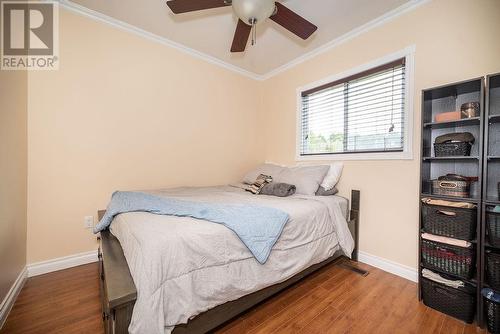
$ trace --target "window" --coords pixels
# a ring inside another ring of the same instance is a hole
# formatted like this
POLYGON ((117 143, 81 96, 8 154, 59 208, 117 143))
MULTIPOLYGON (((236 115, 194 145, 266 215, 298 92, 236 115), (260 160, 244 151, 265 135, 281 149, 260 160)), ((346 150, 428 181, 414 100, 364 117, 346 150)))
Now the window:
POLYGON ((354 155, 365 156, 370 153, 382 158, 388 154, 401 153, 409 151, 407 140, 408 134, 407 99, 406 57, 400 57, 397 59, 344 77, 300 91, 298 149, 299 158, 339 155, 343 158, 347 155, 354 155))

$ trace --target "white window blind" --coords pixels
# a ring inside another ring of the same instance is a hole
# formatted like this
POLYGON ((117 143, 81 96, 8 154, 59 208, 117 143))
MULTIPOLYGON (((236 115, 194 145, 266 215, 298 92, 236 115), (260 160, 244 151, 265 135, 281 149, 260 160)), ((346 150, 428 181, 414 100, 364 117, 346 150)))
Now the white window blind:
POLYGON ((405 60, 404 58, 358 74, 302 92, 300 151, 300 156, 351 153, 396 152, 404 150, 405 88, 405 60))

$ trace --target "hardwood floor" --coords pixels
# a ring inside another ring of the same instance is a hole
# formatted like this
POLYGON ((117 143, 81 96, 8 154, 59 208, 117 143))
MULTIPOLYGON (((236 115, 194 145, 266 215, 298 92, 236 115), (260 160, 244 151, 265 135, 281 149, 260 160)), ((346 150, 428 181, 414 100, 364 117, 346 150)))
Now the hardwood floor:
MULTIPOLYGON (((370 271, 369 275, 364 277, 333 264, 328 266, 217 330, 217 334, 256 333, 432 333, 487 333, 485 331, 452 318, 426 307, 417 300, 416 284, 364 264, 358 264, 359 267, 370 271)), ((30 278, 20 294, 0 334, 31 333, 103 333, 98 283, 98 268, 96 263, 30 278)))
POLYGON ((60 333, 103 333, 99 295, 98 266, 96 262, 91 264, 29 278, 21 292, 2 329, 0 334, 29 333, 51 334, 60 333))

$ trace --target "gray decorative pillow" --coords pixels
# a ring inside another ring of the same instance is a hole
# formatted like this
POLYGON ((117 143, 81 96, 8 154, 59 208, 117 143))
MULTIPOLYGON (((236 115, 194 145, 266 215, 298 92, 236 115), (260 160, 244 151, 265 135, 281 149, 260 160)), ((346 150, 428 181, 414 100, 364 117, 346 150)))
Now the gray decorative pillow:
POLYGON ((268 183, 261 188, 260 194, 265 195, 276 196, 281 197, 285 197, 293 195, 295 193, 296 189, 295 185, 292 185, 283 183, 279 183, 271 182, 272 183, 268 183))
POLYGON ((338 192, 337 188, 335 187, 329 190, 325 190, 321 185, 316 192, 316 196, 331 196, 337 194, 338 192))
POLYGON ((279 175, 285 168, 277 165, 271 164, 262 164, 253 170, 247 173, 243 179, 243 183, 249 184, 253 184, 256 180, 261 174, 269 176, 273 178, 273 179, 279 175))
POLYGON ((330 167, 329 165, 321 165, 317 166, 301 166, 290 168, 283 168, 282 172, 275 176, 273 174, 273 181, 280 183, 288 183, 296 186, 296 193, 299 194, 314 196, 330 167))

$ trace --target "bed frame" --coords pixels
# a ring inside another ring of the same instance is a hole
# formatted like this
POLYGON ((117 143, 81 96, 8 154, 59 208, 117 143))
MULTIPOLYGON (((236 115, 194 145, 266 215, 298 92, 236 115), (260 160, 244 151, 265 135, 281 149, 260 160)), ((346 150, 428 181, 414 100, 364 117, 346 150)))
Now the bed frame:
MULTIPOLYGON (((106 334, 123 334, 127 333, 137 295, 137 292, 119 241, 107 230, 100 233, 98 256, 99 261, 100 291, 102 306, 102 317, 106 334)), ((314 265, 283 282, 266 288, 211 309, 198 315, 186 324, 176 326, 173 331, 174 334, 188 333, 193 334, 206 333, 218 327, 281 291, 328 264, 344 256, 341 251, 337 251, 333 256, 320 263, 314 265)), ((357 261, 359 240, 358 236, 360 204, 360 191, 353 190, 351 196, 351 208, 348 223, 349 229, 355 241, 355 246, 352 256, 352 260, 357 261)), ((100 220, 105 211, 99 211, 98 215, 100 220)))

